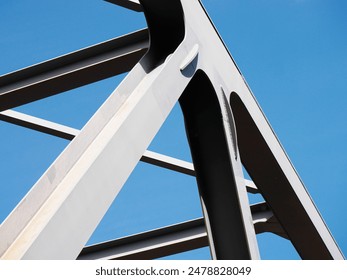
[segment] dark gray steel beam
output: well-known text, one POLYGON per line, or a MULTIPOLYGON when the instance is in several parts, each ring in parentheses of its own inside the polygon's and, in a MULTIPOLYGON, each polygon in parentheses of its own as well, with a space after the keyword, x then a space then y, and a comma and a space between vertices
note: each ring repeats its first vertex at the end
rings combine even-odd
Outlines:
POLYGON ((104 1, 121 6, 128 9, 138 12, 143 12, 142 7, 138 1, 136 0, 104 0, 104 1))
MULTIPOLYGON (((194 165, 192 163, 164 155, 150 151, 147 150, 144 154, 141 159, 141 161, 174 171, 184 174, 192 176, 196 176, 196 173, 194 169, 194 165)), ((254 194, 260 193, 259 192, 255 184, 250 180, 245 179, 246 189, 247 187, 247 192, 254 194)))
MULTIPOLYGON (((35 117, 22 113, 12 110, 7 110, 0 113, 0 120, 31 129, 58 137, 68 140, 72 140, 80 131, 76 129, 66 126, 35 117)), ((147 150, 142 156, 141 161, 164 168, 185 174, 195 176, 194 168, 192 163, 184 161, 147 150)), ((251 182, 249 184, 251 187, 251 182)))
POLYGON ((20 70, 4 75, 0 77, 0 111, 6 110, 18 106, 85 85, 129 71, 137 63, 147 50, 148 46, 148 33, 147 29, 143 29, 130 34, 113 39, 60 57, 20 70))
POLYGON ((289 239, 288 236, 277 219, 274 215, 268 204, 265 202, 260 203, 251 205, 251 209, 252 215, 255 231, 258 234, 269 232, 277 235, 283 238, 288 239, 289 239))
POLYGON ((205 217, 211 246, 210 246, 214 259, 224 260, 239 259, 252 259, 252 252, 247 233, 246 223, 243 219, 243 215, 244 207, 248 207, 248 201, 240 201, 239 193, 231 158, 229 153, 229 149, 223 121, 227 116, 222 115, 221 105, 211 82, 204 72, 198 70, 195 75, 179 100, 184 117, 187 135, 196 172, 196 177, 205 217))
MULTIPOLYGON (((319 227, 311 220, 311 215, 318 212, 313 203, 304 205, 302 200, 296 194, 289 180, 294 178, 288 178, 278 160, 269 146, 240 97, 234 92, 231 96, 230 102, 233 112, 237 129, 240 154, 243 164, 262 195, 271 208, 274 214, 280 223, 299 254, 304 259, 334 259, 329 250, 332 248, 338 250, 336 243, 325 243, 320 232, 327 229, 325 223, 319 227)), ((307 192, 302 183, 301 181, 303 191, 307 192)), ((311 199, 306 192, 307 199, 311 199)), ((283 161, 289 159, 284 157, 283 161)), ((330 242, 335 242, 332 238, 330 242)), ((295 174, 293 177, 299 175, 295 174)))
POLYGON ((171 226, 166 227, 143 233, 94 245, 84 248, 77 259, 151 259, 158 258, 178 253, 203 247, 208 245, 208 241, 203 218, 171 226))
MULTIPOLYGON (((204 221, 203 217, 198 219, 146 232, 106 242, 85 247, 77 259, 81 260, 104 259, 154 259, 167 256, 174 254, 204 247, 209 245, 204 221)), ((270 232, 286 237, 279 224, 274 221, 268 224, 268 220, 272 219, 273 215, 271 211, 265 203, 260 203, 251 206, 252 216, 253 216, 255 229, 257 233, 270 232)))

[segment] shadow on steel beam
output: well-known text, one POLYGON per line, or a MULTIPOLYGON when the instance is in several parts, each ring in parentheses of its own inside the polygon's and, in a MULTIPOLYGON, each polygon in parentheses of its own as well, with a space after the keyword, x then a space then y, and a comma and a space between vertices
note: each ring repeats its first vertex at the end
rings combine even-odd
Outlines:
POLYGON ((200 194, 208 214, 208 218, 206 224, 211 244, 211 237, 217 259, 251 259, 250 255, 240 207, 236 185, 225 133, 221 109, 217 95, 208 77, 202 70, 198 70, 181 97, 179 101, 183 112, 187 135, 196 172, 197 181, 200 194))
POLYGON ((258 128, 246 107, 237 93, 233 92, 230 97, 230 103, 235 120, 238 138, 240 157, 245 168, 287 234, 300 256, 304 259, 333 259, 330 253, 304 207, 297 196, 290 183, 258 128))

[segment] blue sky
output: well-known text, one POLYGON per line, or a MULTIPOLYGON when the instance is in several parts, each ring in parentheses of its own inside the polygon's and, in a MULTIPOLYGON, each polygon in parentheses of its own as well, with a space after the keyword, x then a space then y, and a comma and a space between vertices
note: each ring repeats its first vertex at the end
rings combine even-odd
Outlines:
MULTIPOLYGON (((342 0, 204 0, 202 1, 295 166, 322 215, 343 252, 347 254, 347 229, 346 222, 347 172, 347 109, 347 2, 342 0)), ((0 75, 146 27, 143 15, 99 0, 51 1, 35 0, 29 1, 0 1, 0 75)), ((94 243, 200 217, 201 213, 196 184, 194 178, 140 163, 89 242, 94 243)), ((2 221, 69 142, 0 121, 0 166, 0 221, 2 221)), ((16 110, 80 129, 118 84, 122 77, 115 77, 21 107, 16 110)), ((148 149, 185 160, 190 159, 180 108, 176 107, 148 149)), ((270 234, 258 235, 260 252, 263 259, 294 259, 299 258, 290 243, 270 234)), ((171 258, 208 258, 209 254, 206 248, 171 258)), ((260 200, 251 196, 251 202, 260 200)))

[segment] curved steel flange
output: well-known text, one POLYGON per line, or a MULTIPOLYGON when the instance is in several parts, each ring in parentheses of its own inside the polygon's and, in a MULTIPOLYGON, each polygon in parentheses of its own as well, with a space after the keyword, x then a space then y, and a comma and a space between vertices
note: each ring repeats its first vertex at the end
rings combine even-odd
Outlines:
POLYGON ((150 35, 150 47, 146 55, 142 61, 146 64, 142 64, 148 72, 163 62, 169 55, 175 51, 184 38, 185 32, 184 17, 182 5, 180 0, 172 0, 168 1, 156 0, 140 0, 146 19, 150 35))

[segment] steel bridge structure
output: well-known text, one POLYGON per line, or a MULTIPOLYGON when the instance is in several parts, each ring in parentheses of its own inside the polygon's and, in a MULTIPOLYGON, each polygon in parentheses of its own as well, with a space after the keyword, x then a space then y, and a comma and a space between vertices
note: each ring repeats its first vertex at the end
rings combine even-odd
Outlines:
POLYGON ((0 226, 0 255, 2 259, 153 259, 206 246, 210 248, 212 258, 218 260, 243 259, 260 259, 256 233, 270 232, 290 240, 302 259, 343 259, 344 257, 241 73, 199 0, 107 0, 107 1, 144 14, 149 27, 0 77, 0 120, 70 140, 70 143, 0 226), (145 162, 196 177, 203 213, 202 218, 90 246, 84 246, 139 161, 145 162), (13 108, 126 72, 130 72, 83 128, 79 130, 17 112, 13 108), (177 102, 182 110, 193 163, 183 161, 147 150, 150 143, 177 102), (246 192, 260 193, 265 201, 251 206, 246 192), (244 179, 243 166, 253 180, 244 179))

